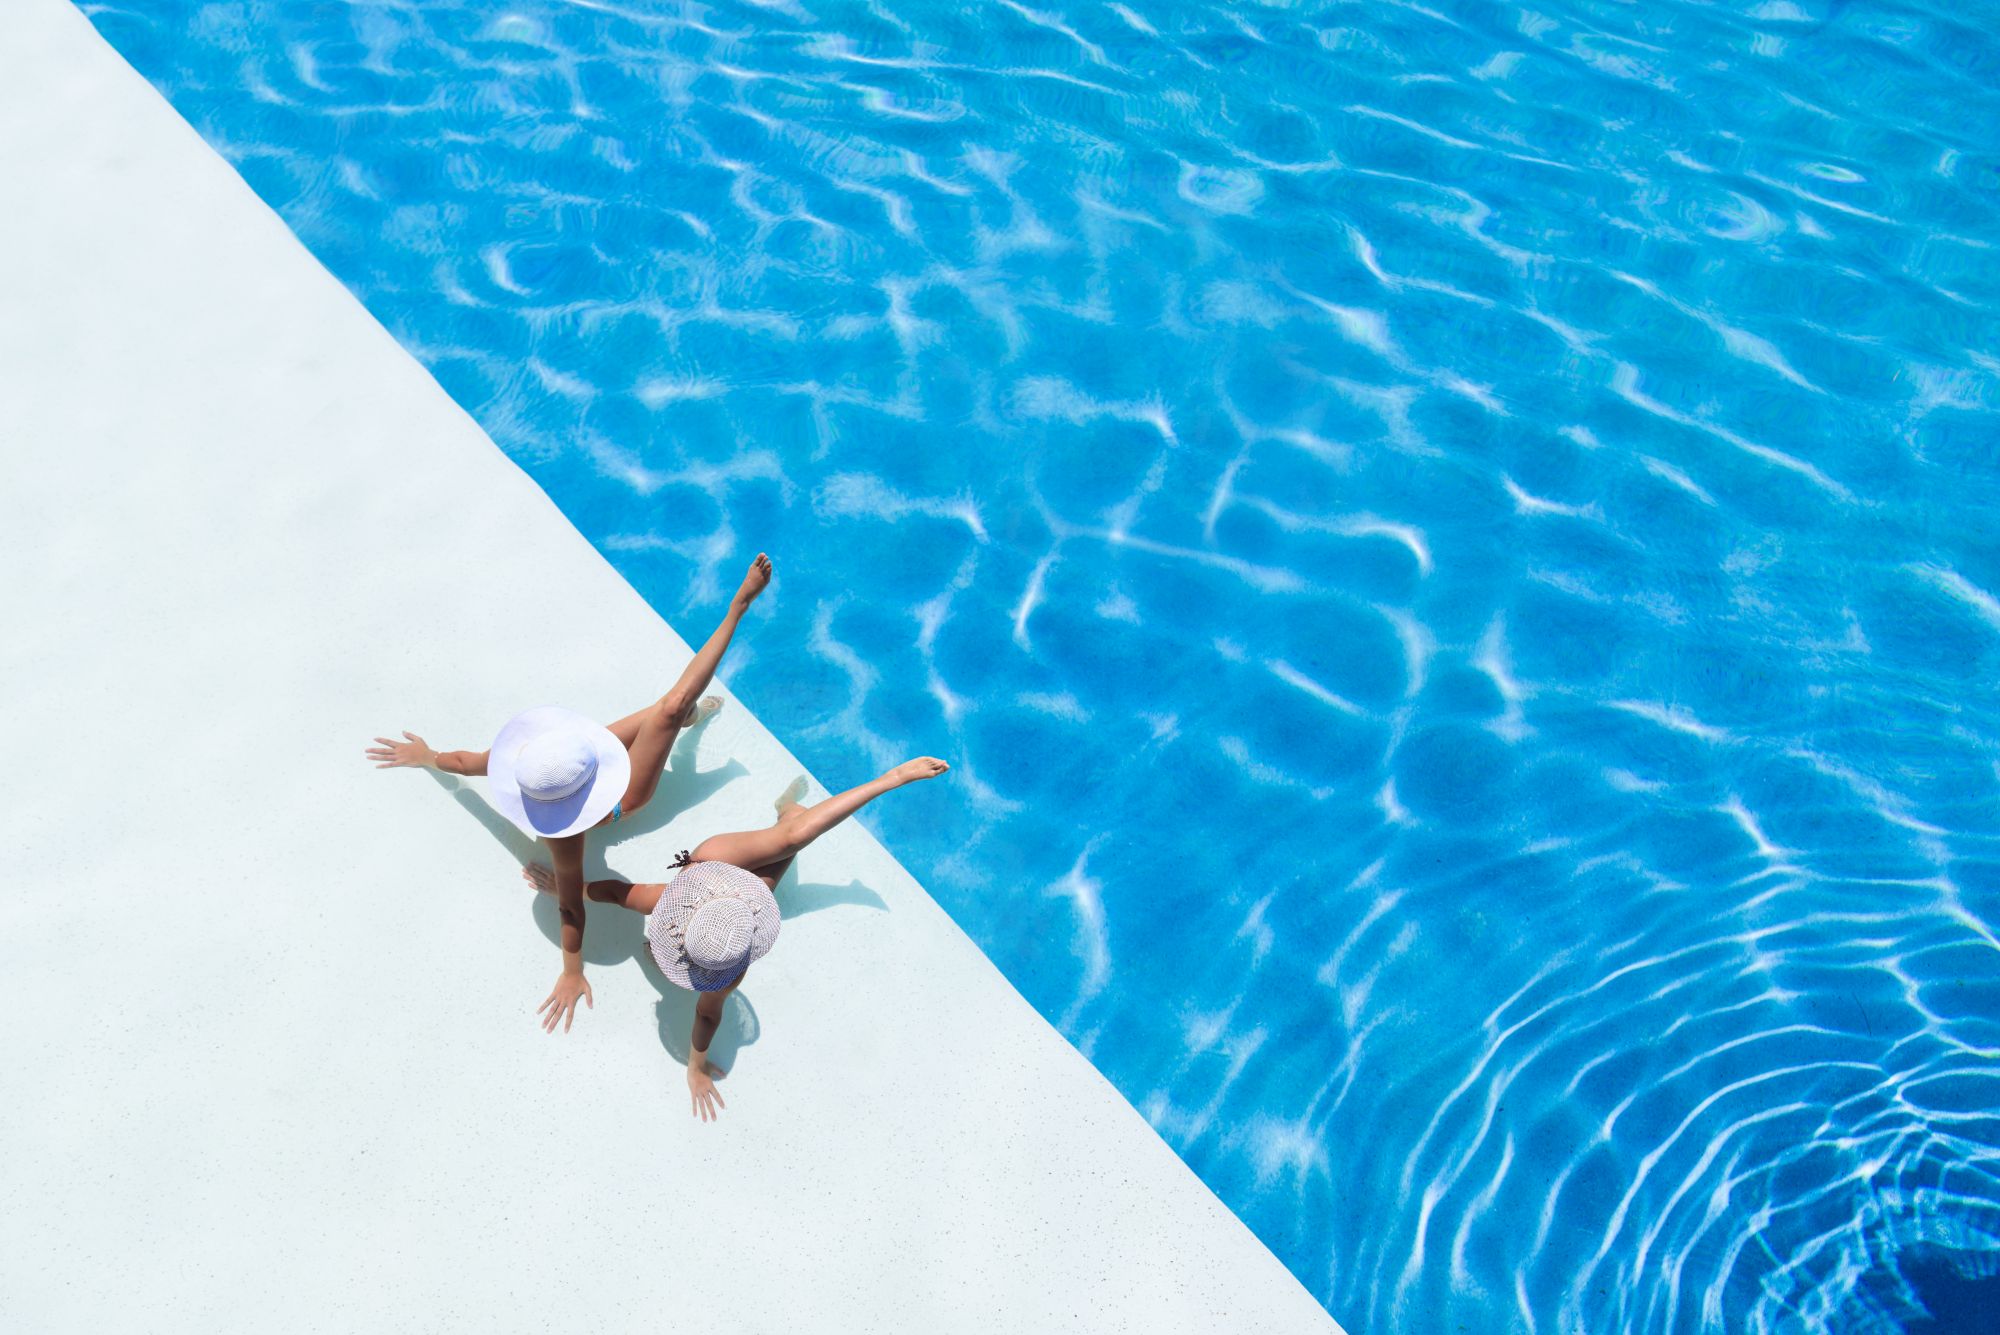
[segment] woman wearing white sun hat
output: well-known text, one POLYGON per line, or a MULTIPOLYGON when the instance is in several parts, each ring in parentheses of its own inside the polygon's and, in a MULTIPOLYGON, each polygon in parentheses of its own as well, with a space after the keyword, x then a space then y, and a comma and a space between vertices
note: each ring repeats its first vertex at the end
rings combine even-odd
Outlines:
POLYGON ((493 804, 524 832, 547 843, 552 861, 551 887, 559 902, 563 967, 555 987, 539 1008, 545 1030, 571 1026, 577 1000, 595 1006, 582 966, 585 837, 588 830, 632 815, 652 798, 677 734, 720 708, 719 698, 702 698, 742 618, 772 577, 772 565, 762 552, 752 562, 721 623, 668 692, 655 703, 606 727, 560 706, 531 709, 506 722, 488 752, 436 752, 416 734, 405 731, 403 743, 380 737, 366 753, 380 768, 421 766, 459 775, 487 775, 493 804))

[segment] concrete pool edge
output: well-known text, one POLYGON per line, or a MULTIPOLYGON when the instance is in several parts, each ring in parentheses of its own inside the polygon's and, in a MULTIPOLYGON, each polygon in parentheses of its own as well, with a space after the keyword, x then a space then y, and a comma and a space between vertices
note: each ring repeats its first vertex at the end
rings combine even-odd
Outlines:
MULTIPOLYGON (((23 708, 14 741, 43 768, 0 778, 0 825, 23 887, 0 910, 18 1013, 0 1056, 25 1089, 4 1157, 16 1202, 1 1230, 8 1324, 32 1329, 231 1328, 377 1328, 414 1322, 535 1330, 562 1320, 626 1327, 711 1295, 733 1328, 1082 1330, 1335 1329, 1299 1284, 856 824, 802 858, 784 941, 753 979, 730 1027, 726 1119, 707 1128, 688 1119, 668 1048, 685 1018, 636 959, 636 921, 594 912, 590 977, 605 1003, 557 1039, 532 1027, 557 958, 478 797, 360 762, 368 735, 410 725, 440 744, 481 746, 501 716, 545 697, 621 713, 659 691, 687 648, 67 0, 27 0, 0 57, 0 159, 17 199, 0 223, 8 429, 0 549, 33 578, 8 586, 0 682, 23 708), (561 605, 587 633, 549 640, 533 609, 561 605)), ((661 797, 673 819, 609 850, 611 867, 644 880, 700 834, 761 822, 796 762, 735 702, 679 758, 661 797)), ((785 616, 782 574, 761 615, 785 616)))

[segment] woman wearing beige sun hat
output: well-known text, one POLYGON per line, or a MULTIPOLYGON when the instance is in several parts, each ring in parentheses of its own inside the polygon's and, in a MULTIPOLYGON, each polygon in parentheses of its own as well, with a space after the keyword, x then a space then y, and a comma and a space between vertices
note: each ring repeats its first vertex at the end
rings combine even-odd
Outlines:
MULTIPOLYGON (((895 767, 872 781, 808 806, 802 803, 808 786, 802 775, 774 801, 778 819, 768 828, 711 836, 675 862, 679 872, 667 883, 635 884, 615 879, 591 881, 586 888, 590 900, 619 905, 646 915, 646 934, 653 961, 671 982, 698 993, 687 1075, 694 1115, 711 1121, 723 1105, 706 1055, 729 993, 740 985, 750 965, 769 951, 780 933, 780 913, 773 891, 801 850, 882 793, 945 773, 950 766, 935 757, 920 757, 895 767)), ((532 864, 523 873, 538 890, 556 893, 557 874, 545 864, 532 864)))

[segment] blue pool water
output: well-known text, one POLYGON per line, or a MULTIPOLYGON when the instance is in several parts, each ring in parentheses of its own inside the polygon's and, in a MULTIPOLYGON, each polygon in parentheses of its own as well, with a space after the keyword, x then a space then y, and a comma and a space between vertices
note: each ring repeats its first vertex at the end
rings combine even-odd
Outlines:
POLYGON ((683 634, 702 636, 751 551, 771 550, 781 578, 731 684, 834 785, 927 750, 953 758, 958 777, 872 807, 868 819, 1025 994, 1087 1054, 1351 1331, 1971 1331, 2000 1269, 2000 705, 2000 418, 2000 6, 1798 2, 1496 5, 866 4, 850 0, 132 3, 82 7, 683 634))

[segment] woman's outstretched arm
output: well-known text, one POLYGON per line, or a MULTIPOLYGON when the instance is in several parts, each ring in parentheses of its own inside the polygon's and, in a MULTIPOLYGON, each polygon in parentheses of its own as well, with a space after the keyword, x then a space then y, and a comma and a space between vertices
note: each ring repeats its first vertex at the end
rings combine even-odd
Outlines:
POLYGON ((693 1114, 704 1121, 714 1120, 726 1104, 715 1086, 706 1052, 718 1028, 728 995, 740 985, 743 974, 727 987, 719 991, 699 994, 692 1029, 687 1075, 693 1114))
MULTIPOLYGON (((708 1048, 718 1028, 729 993, 733 992, 747 975, 747 968, 726 990, 698 994, 692 1028, 687 1075, 694 1115, 704 1120, 713 1120, 725 1104, 712 1079, 715 1070, 707 1061, 708 1048)), ((588 882, 584 892, 591 901, 619 904, 644 914, 651 913, 667 887, 659 883, 630 883, 614 878, 588 882)), ((553 894, 561 901, 563 884, 557 868, 534 862, 523 868, 523 877, 539 892, 553 894)), ((564 914, 565 966, 569 960, 568 915, 564 914)))
POLYGON ((585 921, 584 839, 580 834, 546 840, 551 850, 559 917, 563 967, 555 987, 539 1008, 545 1031, 553 1032, 559 1020, 566 1033, 573 1022, 574 1006, 580 998, 589 1008, 595 1008, 590 986, 583 974, 582 949, 585 921))
POLYGON ((402 733, 406 741, 399 743, 385 737, 376 737, 377 746, 369 748, 365 754, 381 768, 404 767, 428 767, 447 773, 468 776, 484 776, 487 771, 488 752, 454 751, 441 753, 434 750, 419 736, 406 730, 402 733))

